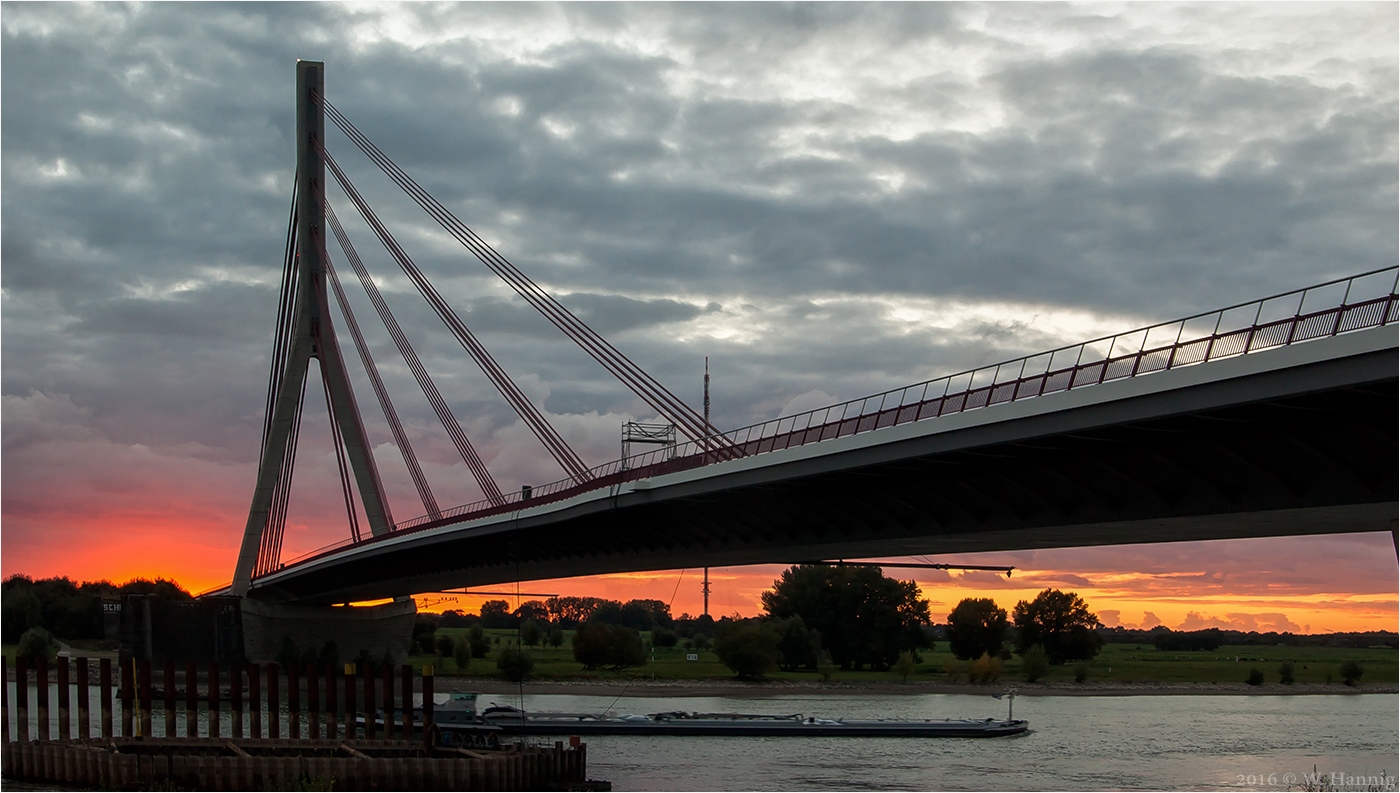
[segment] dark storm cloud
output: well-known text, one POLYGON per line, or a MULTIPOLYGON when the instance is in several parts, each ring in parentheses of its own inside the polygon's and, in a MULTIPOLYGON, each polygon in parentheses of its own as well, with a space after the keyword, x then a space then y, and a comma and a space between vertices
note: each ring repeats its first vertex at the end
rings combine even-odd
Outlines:
MULTIPOLYGON (((1312 36, 1307 15, 1293 21, 1254 7, 893 4, 616 5, 336 5, 330 4, 3 5, 3 239, 5 444, 12 465, 40 452, 45 421, 57 438, 74 422, 103 444, 145 444, 174 459, 255 460, 294 160, 292 66, 297 56, 327 60, 327 97, 447 206, 658 379, 697 405, 703 356, 712 355, 718 423, 740 425, 1091 336, 1394 262, 1397 254, 1395 37, 1394 7, 1343 6, 1324 12, 1352 35, 1312 36), (1172 39, 1184 20, 1209 16, 1210 36, 1172 39), (12 413, 31 428, 12 436, 12 413)), ((615 456, 618 422, 650 411, 532 312, 402 196, 336 130, 327 145, 403 244, 533 400, 550 410, 592 464, 615 456)), ((505 481, 545 481, 559 476, 333 187, 329 197, 450 403, 505 481)), ((447 468, 455 455, 353 279, 347 280, 355 310, 423 456, 447 468)), ((362 374, 354 374, 374 443, 388 440, 362 374)))

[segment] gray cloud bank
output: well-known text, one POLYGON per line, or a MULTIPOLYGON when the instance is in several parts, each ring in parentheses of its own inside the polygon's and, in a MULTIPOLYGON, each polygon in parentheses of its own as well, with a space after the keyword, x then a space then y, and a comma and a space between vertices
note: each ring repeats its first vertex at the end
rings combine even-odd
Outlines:
MULTIPOLYGON (((43 518, 42 496, 89 487, 134 444, 170 461, 197 459, 224 473, 209 487, 240 503, 251 488, 294 159, 292 101, 295 58, 326 60, 329 99, 450 208, 659 379, 698 405, 702 356, 712 356, 717 423, 734 426, 1042 348, 1393 263, 1397 259, 1397 10, 1393 4, 1263 5, 856 4, 644 5, 27 4, 3 3, 3 363, 5 520, 32 527, 43 518)), ((335 134, 329 147, 443 292, 591 465, 615 457, 619 421, 647 417, 642 405, 498 284, 335 134)), ((331 198, 425 360, 505 488, 560 477, 336 193, 331 198)), ((478 496, 380 328, 369 335, 444 502, 478 496)), ((308 442, 306 492, 332 476, 327 447, 308 442)), ((391 456, 380 456, 402 517, 419 512, 391 456)), ((371 438, 392 456, 382 419, 370 418, 371 438)), ((308 510, 335 509, 330 496, 307 495, 308 510)), ((8 532, 7 549, 41 540, 8 532)), ((364 326, 373 315, 361 294, 355 306, 364 326)))

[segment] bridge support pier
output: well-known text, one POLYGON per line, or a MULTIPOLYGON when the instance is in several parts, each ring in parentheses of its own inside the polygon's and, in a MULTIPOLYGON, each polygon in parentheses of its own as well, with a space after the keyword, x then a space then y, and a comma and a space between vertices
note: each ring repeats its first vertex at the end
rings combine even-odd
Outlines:
POLYGON ((269 603, 246 597, 241 601, 244 650, 249 661, 257 663, 275 661, 289 637, 299 656, 310 649, 319 653, 327 642, 334 642, 340 662, 351 662, 363 652, 376 663, 390 655, 394 664, 405 663, 409 652, 416 607, 412 598, 374 606, 315 606, 269 603))

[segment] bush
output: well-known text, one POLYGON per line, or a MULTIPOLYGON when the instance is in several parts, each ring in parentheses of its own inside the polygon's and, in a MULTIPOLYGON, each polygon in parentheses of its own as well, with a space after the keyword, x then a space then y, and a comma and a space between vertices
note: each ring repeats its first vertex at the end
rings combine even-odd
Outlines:
POLYGON ((21 635, 15 653, 17 657, 22 657, 35 662, 41 657, 50 660, 56 657, 57 646, 48 630, 41 627, 31 627, 21 635))
POLYGON ((967 664, 954 661, 950 661, 945 664, 944 669, 950 683, 957 683, 960 679, 962 675, 967 669, 967 664))
POLYGON ((543 633, 537 622, 533 620, 527 619, 522 622, 519 627, 519 634, 522 645, 533 646, 540 644, 543 633))
POLYGON ((471 626, 469 630, 468 637, 472 652, 472 658, 485 658, 489 652, 490 644, 484 635, 484 631, 480 623, 471 626))
POLYGON ((1089 676, 1090 670, 1090 665, 1086 663, 1080 663, 1075 666, 1074 673, 1074 681, 1081 684, 1086 682, 1089 676))
POLYGON ((557 648, 563 645, 564 639, 564 631, 560 628, 556 626, 551 628, 549 632, 548 641, 551 647, 557 648))
POLYGON ((1049 671, 1049 662, 1044 647, 1040 645, 1035 645, 1026 650, 1022 657, 1022 663, 1021 668, 1027 682, 1034 683, 1046 675, 1049 671))
POLYGON ((758 679, 777 666, 779 658, 779 637, 775 632, 759 624, 751 622, 732 625, 722 632, 715 643, 715 651, 720 660, 741 679, 758 679))
POLYGON ((515 682, 520 682, 527 678, 534 668, 533 660, 530 654, 516 646, 511 646, 501 651, 498 655, 496 665, 506 679, 515 682))
POLYGON ((436 653, 439 657, 444 659, 453 655, 455 648, 455 643, 450 635, 444 633, 436 636, 434 643, 436 653))
POLYGON ((301 656, 298 652, 294 641, 289 635, 284 635, 280 649, 275 659, 283 669, 288 668, 297 662, 301 656))
POLYGON ((460 673, 464 673, 469 672, 472 655, 472 649, 469 641, 464 637, 458 637, 453 646, 452 655, 456 669, 460 673))
POLYGON ((679 637, 674 630, 659 627, 652 631, 652 644, 657 647, 666 648, 675 647, 679 642, 679 637))
POLYGON ((900 675, 902 681, 906 682, 909 675, 914 671, 916 664, 912 651, 905 651, 900 654, 893 667, 893 671, 900 675))
POLYGON ((1291 685, 1295 682, 1294 669, 1294 664, 1290 661, 1284 661, 1280 666, 1278 671, 1280 676, 1280 683, 1287 685, 1291 685))
POLYGON ((970 664, 968 672, 970 682, 981 684, 995 682, 999 677, 1002 671, 1002 663, 999 658, 991 657, 987 652, 983 652, 981 656, 970 664))
POLYGON ((1256 668, 1251 668, 1245 682, 1252 686, 1259 686, 1263 684, 1264 680, 1264 673, 1260 670, 1256 668))
POLYGON ((833 661, 831 655, 828 651, 823 650, 818 657, 817 670, 823 681, 824 682, 830 682, 839 667, 833 661))
POLYGON ((1356 661, 1350 660, 1343 663, 1340 668, 1340 674, 1344 683, 1349 686, 1357 686, 1364 673, 1364 668, 1356 661))

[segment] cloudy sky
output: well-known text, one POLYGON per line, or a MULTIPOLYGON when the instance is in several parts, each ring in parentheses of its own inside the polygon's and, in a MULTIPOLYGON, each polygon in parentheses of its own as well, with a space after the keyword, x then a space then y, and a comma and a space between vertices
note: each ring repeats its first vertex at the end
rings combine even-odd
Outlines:
MULTIPOLYGON (((1397 8, 1395 4, 412 5, 2 3, 3 572, 87 578, 166 574, 197 590, 229 579, 255 476, 286 219, 294 173, 294 60, 325 60, 328 98, 453 211, 670 389, 699 406, 703 356, 711 356, 715 423, 733 427, 1045 348, 1396 263, 1397 241, 1397 8)), ((921 577, 937 611, 966 593, 998 589, 1005 606, 1045 585, 1076 588, 1111 623, 1338 629, 1396 626, 1396 564, 1388 535, 1353 536, 982 555, 1026 570, 1017 580, 921 577)), ((649 410, 509 292, 331 130, 327 144, 432 281, 590 466, 617 457, 619 424, 649 410)), ((396 269, 341 194, 330 197, 427 366, 504 490, 562 476, 396 269)), ((467 503, 480 495, 364 299, 351 296, 440 503, 467 503)), ((311 400, 304 427, 285 555, 339 540, 346 532, 323 407, 311 400)), ((554 591, 675 599, 675 611, 699 611, 695 571, 542 584, 554 591)), ((359 372, 353 374, 397 518, 423 512, 359 372)), ((778 568, 717 570, 716 611, 750 613, 778 568)))

